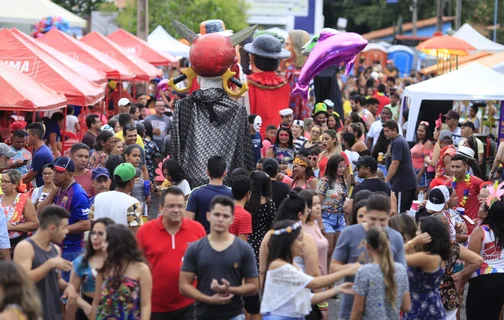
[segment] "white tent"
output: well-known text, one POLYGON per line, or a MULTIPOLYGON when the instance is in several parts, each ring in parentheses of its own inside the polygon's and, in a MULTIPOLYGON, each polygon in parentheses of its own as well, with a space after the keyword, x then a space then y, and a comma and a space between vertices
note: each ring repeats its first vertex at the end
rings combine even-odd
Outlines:
POLYGON ((474 29, 471 25, 466 23, 456 31, 453 36, 454 36, 467 42, 477 49, 479 51, 495 52, 499 52, 504 51, 504 45, 499 44, 487 38, 474 29))
POLYGON ((190 47, 182 43, 176 39, 171 36, 160 24, 148 35, 148 44, 161 51, 169 53, 175 56, 180 56, 185 58, 189 58, 189 53, 190 47))
POLYGON ((50 0, 0 0, 0 22, 2 25, 11 24, 24 25, 22 24, 34 25, 43 18, 48 16, 61 17, 67 20, 72 28, 73 27, 86 28, 87 22, 78 16, 54 3, 50 0))
MULTIPOLYGON (((434 100, 504 100, 504 75, 491 69, 479 64, 474 64, 465 68, 454 71, 435 78, 406 87, 403 96, 410 99, 407 132, 406 138, 409 142, 414 140, 415 129, 421 105, 423 99, 434 100)), ((402 119, 402 110, 401 115, 400 119, 402 119)))

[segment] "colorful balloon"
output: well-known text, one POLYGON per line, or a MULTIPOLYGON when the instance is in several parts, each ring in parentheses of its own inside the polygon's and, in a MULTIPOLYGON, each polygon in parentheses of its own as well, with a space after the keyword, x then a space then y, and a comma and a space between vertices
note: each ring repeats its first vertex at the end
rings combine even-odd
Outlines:
POLYGON ((303 67, 297 83, 290 95, 301 95, 305 100, 308 96, 309 83, 323 70, 332 66, 339 66, 344 62, 346 65, 346 75, 351 71, 356 55, 364 49, 368 42, 360 34, 348 32, 335 34, 324 29, 320 34, 319 38, 303 67))

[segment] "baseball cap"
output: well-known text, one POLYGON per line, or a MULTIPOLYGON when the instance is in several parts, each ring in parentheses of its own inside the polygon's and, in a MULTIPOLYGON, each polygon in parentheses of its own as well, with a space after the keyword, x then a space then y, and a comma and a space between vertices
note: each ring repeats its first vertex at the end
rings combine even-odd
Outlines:
POLYGON ((449 111, 445 114, 446 119, 447 118, 451 118, 459 120, 460 116, 456 111, 452 110, 451 110, 449 111))
POLYGON ((120 107, 125 106, 132 103, 131 102, 129 99, 125 98, 121 98, 120 100, 119 98, 118 105, 120 107))
POLYGON ((55 170, 61 172, 75 172, 75 166, 73 160, 67 157, 59 157, 53 162, 55 170))
POLYGON ((4 143, 0 143, 0 156, 4 156, 8 158, 14 157, 17 153, 12 150, 9 146, 4 143))
POLYGON ((353 161, 353 164, 356 165, 356 168, 363 167, 369 167, 371 172, 376 172, 378 167, 378 163, 377 162, 373 157, 369 156, 361 156, 358 161, 353 161))
POLYGON ((119 176, 123 182, 126 182, 138 177, 141 175, 141 171, 133 166, 132 164, 128 163, 122 163, 115 168, 114 172, 114 176, 119 176))
POLYGON ((96 167, 92 172, 92 180, 95 180, 102 176, 106 176, 104 177, 110 178, 110 176, 109 172, 106 168, 102 167, 96 167))
POLYGON ((453 141, 453 136, 451 131, 447 130, 443 130, 440 132, 439 139, 441 141, 453 141))
POLYGON ((446 186, 439 186, 430 190, 428 196, 428 200, 426 205, 426 209, 435 212, 440 212, 444 207, 445 203, 449 200, 450 196, 449 192, 446 186))
POLYGON ((474 123, 470 121, 465 121, 462 125, 461 123, 461 127, 470 127, 474 132, 476 129, 474 123))

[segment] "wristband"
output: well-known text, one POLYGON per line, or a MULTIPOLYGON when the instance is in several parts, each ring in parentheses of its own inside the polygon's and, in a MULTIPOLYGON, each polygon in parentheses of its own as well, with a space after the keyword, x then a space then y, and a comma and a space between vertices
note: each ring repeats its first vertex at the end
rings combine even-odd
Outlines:
POLYGON ((329 306, 328 302, 325 302, 317 304, 317 308, 318 307, 320 311, 327 311, 329 306))

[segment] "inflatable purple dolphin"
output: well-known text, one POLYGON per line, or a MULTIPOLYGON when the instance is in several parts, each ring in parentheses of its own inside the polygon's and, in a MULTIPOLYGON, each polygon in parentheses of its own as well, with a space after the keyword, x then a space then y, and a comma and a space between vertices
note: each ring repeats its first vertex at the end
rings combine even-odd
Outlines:
POLYGON ((309 85, 310 81, 323 70, 331 66, 346 64, 346 75, 351 71, 356 55, 366 47, 368 43, 360 34, 348 32, 335 34, 324 30, 320 34, 319 38, 302 69, 297 83, 290 95, 300 95, 305 99, 307 98, 309 85))

